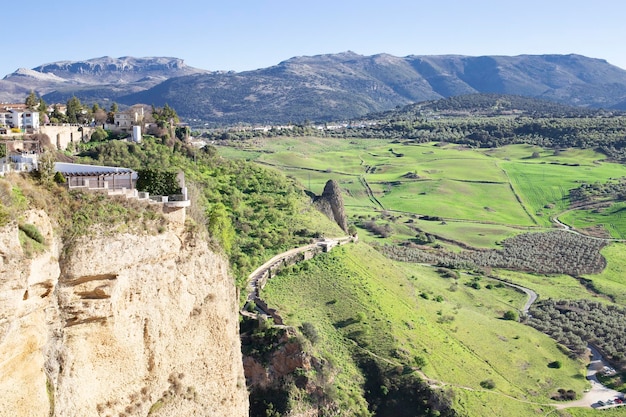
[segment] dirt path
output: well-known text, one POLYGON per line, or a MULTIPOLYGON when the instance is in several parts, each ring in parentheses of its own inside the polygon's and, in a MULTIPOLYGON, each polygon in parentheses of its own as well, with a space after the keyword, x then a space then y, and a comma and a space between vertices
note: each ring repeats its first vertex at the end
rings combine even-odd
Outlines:
POLYGON ((570 233, 576 234, 587 238, 600 241, 611 242, 626 242, 626 239, 610 238, 603 238, 594 236, 590 236, 582 233, 576 230, 570 226, 562 222, 558 217, 573 210, 587 209, 595 206, 591 205, 587 206, 583 206, 566 210, 550 218, 550 220, 559 228, 570 233))
POLYGON ((538 298, 538 294, 534 291, 528 288, 515 284, 509 282, 502 279, 496 277, 490 276, 489 278, 496 280, 507 286, 517 289, 525 293, 529 297, 521 310, 523 314, 527 315, 531 306, 538 298))

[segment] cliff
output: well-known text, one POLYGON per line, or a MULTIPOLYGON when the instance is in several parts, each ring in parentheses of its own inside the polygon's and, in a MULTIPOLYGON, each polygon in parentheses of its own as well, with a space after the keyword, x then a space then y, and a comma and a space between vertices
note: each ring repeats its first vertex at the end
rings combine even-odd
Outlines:
POLYGON ((129 232, 113 234, 102 231, 73 241, 71 246, 63 244, 46 212, 29 210, 23 217, 23 223, 34 224, 45 238, 45 247, 37 251, 25 250, 17 225, 13 221, 0 229, 0 407, 0 416, 201 416, 248 416, 248 400, 243 370, 238 329, 237 295, 224 258, 212 252, 205 242, 171 223, 162 233, 129 232))

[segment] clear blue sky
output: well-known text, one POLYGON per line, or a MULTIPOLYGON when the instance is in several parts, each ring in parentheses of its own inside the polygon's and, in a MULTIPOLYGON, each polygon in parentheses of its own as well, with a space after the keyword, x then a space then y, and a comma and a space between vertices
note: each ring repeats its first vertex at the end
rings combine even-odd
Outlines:
POLYGON ((385 52, 396 56, 453 54, 472 55, 566 54, 574 53, 603 59, 626 70, 626 2, 622 0, 483 0, 387 0, 383 1, 361 0, 237 0, 166 0, 53 1, 33 0, 3 18, 0 27, 4 48, 0 63, 0 78, 21 67, 30 68, 55 61, 80 60, 104 56, 167 56, 181 58, 189 65, 209 70, 230 70, 241 71, 267 67, 294 56, 334 53, 350 50, 363 55, 385 52))

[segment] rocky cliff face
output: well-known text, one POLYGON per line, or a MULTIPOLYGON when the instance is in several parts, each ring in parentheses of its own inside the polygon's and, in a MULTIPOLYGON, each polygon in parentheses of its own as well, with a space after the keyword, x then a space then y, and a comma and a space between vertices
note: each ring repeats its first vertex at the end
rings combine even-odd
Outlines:
POLYGON ((348 228, 343 201, 339 184, 334 180, 328 180, 321 196, 315 198, 314 201, 319 210, 332 220, 334 221, 347 233, 348 228))
POLYGON ((238 331, 237 295, 224 258, 210 251, 207 244, 172 225, 163 233, 155 235, 130 233, 107 236, 103 233, 76 241, 68 248, 54 235, 50 221, 44 212, 29 212, 25 223, 35 224, 45 237, 48 249, 29 257, 21 247, 15 223, 0 229, 0 406, 0 416, 201 416, 248 416, 248 405, 238 331))

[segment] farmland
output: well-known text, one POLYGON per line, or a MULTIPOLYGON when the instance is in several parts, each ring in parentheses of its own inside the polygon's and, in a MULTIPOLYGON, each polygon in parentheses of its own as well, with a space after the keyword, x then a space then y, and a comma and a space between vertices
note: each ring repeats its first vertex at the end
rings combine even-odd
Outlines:
MULTIPOLYGON (((437 216, 449 223, 498 226, 483 229, 481 235, 493 235, 493 243, 500 239, 503 230, 508 236, 516 230, 545 229, 553 227, 550 218, 566 210, 569 205, 569 190, 583 183, 606 182, 613 178, 626 176, 626 167, 620 164, 605 162, 602 156, 593 150, 567 149, 556 152, 531 145, 511 145, 500 148, 473 150, 464 146, 436 143, 416 144, 411 142, 393 143, 379 140, 353 139, 307 138, 301 140, 272 138, 246 142, 240 148, 224 147, 224 155, 249 159, 280 170, 297 179, 304 187, 319 194, 328 178, 337 180, 344 191, 344 200, 350 216, 377 216, 383 211, 401 216, 437 216)), ((464 241, 464 229, 458 227, 439 227, 440 232, 455 240, 464 241)), ((604 222, 612 225, 612 234, 618 236, 624 225, 617 214, 604 222)))
MULTIPOLYGON (((335 378, 343 403, 357 402, 355 389, 348 387, 364 353, 403 366, 418 367, 434 386, 443 386, 455 409, 463 415, 543 415, 554 409, 554 396, 558 389, 573 390, 579 399, 590 385, 585 379, 585 359, 536 329, 513 320, 502 320, 508 311, 519 313, 527 297, 494 277, 535 290, 541 299, 588 300, 608 305, 626 303, 626 283, 622 277, 626 264, 623 244, 555 230, 554 217, 584 233, 603 227, 614 239, 626 235, 626 222, 621 222, 621 202, 610 202, 604 209, 571 210, 570 191, 584 183, 603 183, 626 176, 626 166, 606 161, 602 155, 590 149, 547 149, 521 143, 492 149, 473 149, 453 144, 306 137, 257 139, 220 147, 220 153, 230 158, 244 158, 281 171, 315 194, 320 194, 327 180, 334 179, 341 185, 349 224, 357 226, 361 243, 345 247, 306 262, 306 268, 290 268, 271 280, 263 292, 268 303, 280 310, 288 325, 314 324, 321 340, 312 346, 313 353, 332 362, 352 364, 335 378), (384 257, 389 249, 434 254, 435 259, 464 259, 463 264, 446 264, 451 273, 426 265, 438 262, 421 258, 405 263, 400 256, 384 257), (556 258, 545 257, 547 264, 560 268, 547 268, 535 263, 554 251, 556 258), (555 361, 562 365, 558 370, 547 366, 555 361), (476 261, 489 254, 489 262, 476 261), (511 263, 522 258, 523 266, 511 263)), ((571 415, 590 415, 588 410, 571 410, 571 415)))

